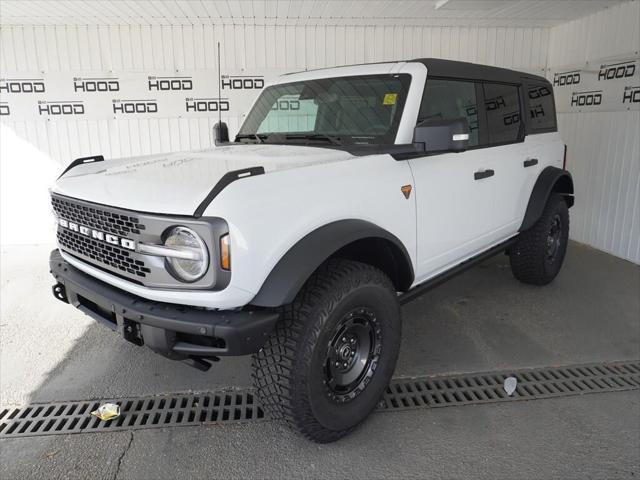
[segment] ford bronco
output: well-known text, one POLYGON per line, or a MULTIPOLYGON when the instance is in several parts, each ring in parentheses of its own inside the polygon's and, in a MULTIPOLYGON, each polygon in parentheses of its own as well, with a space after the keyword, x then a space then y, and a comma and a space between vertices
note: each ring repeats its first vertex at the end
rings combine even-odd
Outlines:
POLYGON ((204 370, 224 355, 252 355, 252 378, 265 411, 318 443, 340 439, 365 419, 378 404, 394 371, 401 335, 401 304, 484 258, 506 251, 514 277, 523 282, 542 286, 552 281, 561 268, 568 241, 569 209, 574 203, 572 178, 565 168, 566 148, 558 134, 552 87, 546 78, 505 69, 437 59, 346 66, 283 75, 261 92, 232 142, 225 124, 216 124, 216 146, 205 151, 163 154, 105 161, 100 155, 72 161, 51 190, 59 248, 51 253, 50 267, 55 280, 54 295, 116 331, 124 339, 204 370))

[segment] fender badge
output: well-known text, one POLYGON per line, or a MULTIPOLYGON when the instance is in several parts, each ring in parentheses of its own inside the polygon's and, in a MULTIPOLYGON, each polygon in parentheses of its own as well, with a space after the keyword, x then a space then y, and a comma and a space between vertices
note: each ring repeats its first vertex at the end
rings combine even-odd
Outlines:
POLYGON ((405 185, 401 187, 401 190, 404 195, 406 199, 409 199, 412 189, 412 185, 408 184, 410 185, 405 185))

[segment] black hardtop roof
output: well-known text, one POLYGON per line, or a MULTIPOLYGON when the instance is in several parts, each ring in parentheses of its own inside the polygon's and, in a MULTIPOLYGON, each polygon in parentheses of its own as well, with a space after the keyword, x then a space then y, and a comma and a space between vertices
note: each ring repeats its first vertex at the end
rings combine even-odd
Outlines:
MULTIPOLYGON (((483 81, 499 82, 520 84, 528 81, 542 82, 550 85, 550 82, 544 77, 519 71, 480 64, 436 58, 416 58, 418 59, 402 60, 395 62, 408 62, 421 63, 425 65, 428 71, 428 76, 447 77, 483 81)), ((330 68, 336 68, 369 65, 395 63, 392 61, 381 61, 379 62, 374 62, 344 65, 333 67, 325 67, 314 69, 286 73, 281 76, 283 76, 322 70, 330 68)))
POLYGON ((546 83, 550 83, 547 79, 543 77, 523 72, 502 68, 466 62, 449 60, 434 58, 420 58, 411 60, 408 62, 418 62, 424 64, 428 71, 428 76, 446 77, 466 79, 481 81, 490 81, 510 83, 522 83, 528 80, 546 83))

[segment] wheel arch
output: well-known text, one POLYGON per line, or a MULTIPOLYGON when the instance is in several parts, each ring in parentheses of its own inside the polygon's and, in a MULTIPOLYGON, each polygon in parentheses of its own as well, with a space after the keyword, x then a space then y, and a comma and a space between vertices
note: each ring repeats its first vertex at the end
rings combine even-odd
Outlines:
POLYGON ((525 231, 532 227, 540 217, 550 196, 554 193, 562 195, 570 209, 574 203, 574 187, 572 177, 568 171, 556 167, 548 166, 540 174, 535 184, 530 197, 522 224, 521 225, 519 231, 525 231))
POLYGON ((398 292, 408 290, 414 279, 414 271, 410 256, 404 245, 396 236, 384 229, 370 222, 357 219, 347 219, 333 222, 318 228, 305 236, 291 247, 270 272, 257 294, 250 303, 255 306, 275 307, 291 303, 310 276, 326 261, 331 258, 345 258, 370 264, 380 269, 388 275, 398 292))

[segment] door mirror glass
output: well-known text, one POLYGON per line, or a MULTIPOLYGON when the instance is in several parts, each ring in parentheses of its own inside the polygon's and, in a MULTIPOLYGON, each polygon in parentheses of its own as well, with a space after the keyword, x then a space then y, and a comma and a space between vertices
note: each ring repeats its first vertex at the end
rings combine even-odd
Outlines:
POLYGON ((224 122, 214 124, 214 136, 215 144, 218 145, 224 143, 229 143, 228 125, 224 122))
POLYGON ((422 149, 426 152, 460 152, 466 150, 468 146, 470 137, 470 130, 467 118, 463 117, 449 119, 443 119, 435 118, 426 120, 420 123, 414 130, 414 143, 419 144, 422 149))

